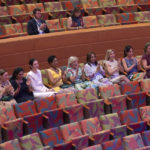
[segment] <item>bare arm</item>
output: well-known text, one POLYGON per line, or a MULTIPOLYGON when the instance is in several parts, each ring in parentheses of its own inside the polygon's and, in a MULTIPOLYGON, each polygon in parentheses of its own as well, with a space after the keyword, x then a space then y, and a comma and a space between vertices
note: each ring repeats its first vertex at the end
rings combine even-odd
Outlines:
POLYGON ((145 70, 149 70, 150 69, 150 65, 147 65, 147 63, 146 59, 143 59, 142 62, 142 64, 145 70))
POLYGON ((107 71, 109 75, 113 75, 115 72, 119 70, 119 68, 117 67, 113 69, 111 69, 110 65, 106 63, 105 62, 105 66, 107 71))
POLYGON ((74 30, 79 28, 77 27, 72 27, 72 18, 70 16, 67 21, 67 28, 71 30, 72 29, 73 30, 74 28, 74 30))

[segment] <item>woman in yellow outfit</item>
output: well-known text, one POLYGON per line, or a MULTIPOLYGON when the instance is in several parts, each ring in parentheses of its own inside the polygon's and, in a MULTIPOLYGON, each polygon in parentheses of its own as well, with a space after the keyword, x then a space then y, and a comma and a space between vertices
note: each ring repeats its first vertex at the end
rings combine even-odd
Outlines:
POLYGON ((47 69, 48 75, 49 83, 53 89, 57 92, 65 92, 74 91, 74 88, 70 88, 62 89, 61 86, 62 86, 65 81, 66 83, 66 77, 65 72, 61 72, 63 71, 58 67, 58 60, 56 56, 51 56, 48 58, 48 62, 50 66, 50 67, 51 68, 47 69))

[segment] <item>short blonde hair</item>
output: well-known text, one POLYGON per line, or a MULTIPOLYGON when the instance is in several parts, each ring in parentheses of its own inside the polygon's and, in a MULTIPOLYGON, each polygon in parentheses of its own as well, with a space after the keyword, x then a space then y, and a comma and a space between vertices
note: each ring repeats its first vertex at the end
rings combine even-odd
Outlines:
POLYGON ((68 67, 70 67, 70 66, 74 61, 78 61, 78 58, 76 56, 72 56, 68 58, 68 67))
POLYGON ((110 54, 115 51, 112 49, 108 49, 106 52, 105 60, 107 60, 108 61, 110 57, 110 54))

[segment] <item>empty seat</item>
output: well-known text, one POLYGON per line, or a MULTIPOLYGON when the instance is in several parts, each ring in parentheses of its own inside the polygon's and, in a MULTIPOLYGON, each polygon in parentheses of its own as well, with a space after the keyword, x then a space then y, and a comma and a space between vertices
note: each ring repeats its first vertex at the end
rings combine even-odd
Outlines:
POLYGON ((145 130, 142 134, 142 136, 144 143, 146 146, 150 146, 150 130, 146 131, 145 130))
POLYGON ((102 150, 102 146, 99 144, 92 146, 82 149, 85 150, 102 150))
POLYGON ((97 20, 96 16, 86 16, 88 17, 83 17, 84 26, 85 28, 89 28, 98 27, 99 26, 97 20))

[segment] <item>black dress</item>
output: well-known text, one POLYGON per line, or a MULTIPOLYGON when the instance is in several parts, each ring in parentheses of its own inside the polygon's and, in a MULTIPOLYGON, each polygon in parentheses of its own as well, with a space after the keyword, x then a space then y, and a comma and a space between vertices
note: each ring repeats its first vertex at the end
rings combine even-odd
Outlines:
MULTIPOLYGON (((19 103, 24 102, 28 100, 33 100, 34 99, 33 94, 32 92, 29 92, 28 87, 26 84, 26 80, 27 79, 23 78, 23 82, 19 84, 21 85, 19 93, 16 95, 14 97, 18 104, 19 103)), ((15 91, 18 87, 18 85, 16 81, 16 80, 12 80, 10 81, 15 91)))

